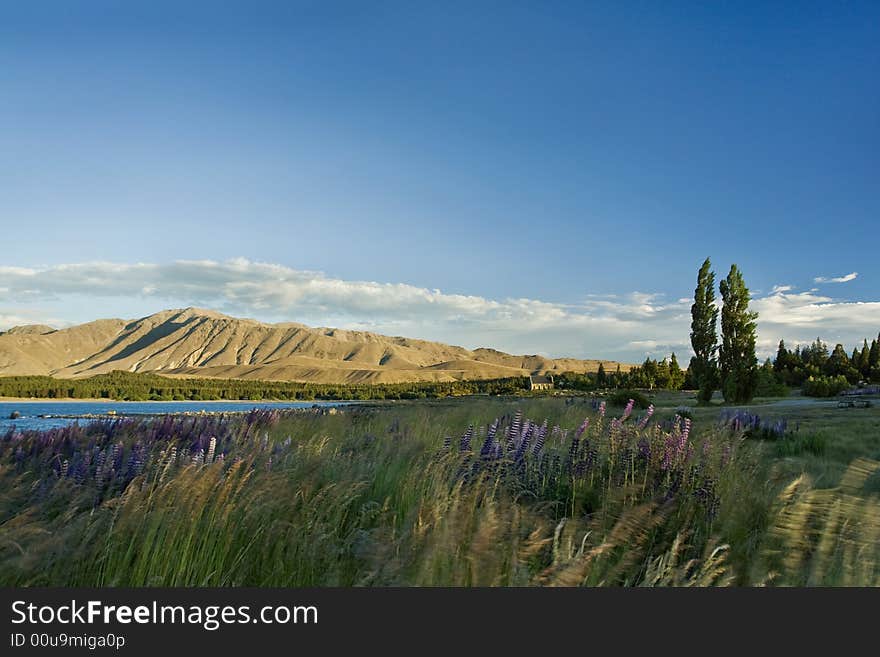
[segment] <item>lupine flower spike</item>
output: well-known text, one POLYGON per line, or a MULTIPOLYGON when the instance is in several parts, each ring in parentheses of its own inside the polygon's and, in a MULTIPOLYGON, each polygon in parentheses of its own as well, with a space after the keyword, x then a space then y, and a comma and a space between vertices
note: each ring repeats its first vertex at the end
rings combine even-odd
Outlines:
POLYGON ((646 415, 642 418, 638 424, 638 429, 643 430, 647 425, 654 412, 654 405, 652 404, 648 406, 646 411, 646 415))

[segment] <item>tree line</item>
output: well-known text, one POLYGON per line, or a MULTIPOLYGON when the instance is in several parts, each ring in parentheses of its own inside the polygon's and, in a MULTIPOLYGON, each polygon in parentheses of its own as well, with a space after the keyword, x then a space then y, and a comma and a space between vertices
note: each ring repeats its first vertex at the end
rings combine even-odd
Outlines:
POLYGON ((661 360, 648 358, 640 365, 623 373, 619 365, 615 372, 607 373, 601 363, 597 373, 567 372, 556 377, 557 386, 564 389, 586 391, 610 388, 641 389, 696 390, 699 403, 708 403, 719 388, 727 403, 747 404, 756 396, 785 396, 791 387, 800 387, 806 396, 831 396, 860 383, 880 383, 880 335, 869 343, 866 338, 849 353, 841 343, 831 349, 818 337, 814 343, 789 349, 780 341, 775 359, 768 359, 759 367, 756 354, 757 314, 749 309, 750 292, 737 265, 732 265, 726 278, 719 282, 720 304, 716 303, 715 276, 709 257, 699 268, 691 313, 691 343, 694 354, 686 370, 681 369, 675 354, 661 360), (722 331, 718 335, 719 318, 722 331))
POLYGON ((863 383, 880 383, 880 333, 869 345, 866 338, 848 354, 843 344, 838 343, 830 352, 827 344, 818 338, 813 343, 803 346, 798 345, 792 350, 788 349, 784 340, 780 340, 774 361, 765 363, 766 368, 772 367, 773 374, 777 381, 786 385, 802 387, 804 394, 815 396, 832 396, 845 389, 863 383))
POLYGON ((620 389, 658 389, 679 390, 686 386, 688 380, 686 371, 681 368, 674 352, 668 358, 658 359, 646 358, 642 364, 623 372, 618 364, 615 372, 607 372, 601 362, 598 371, 594 373, 586 373, 566 372, 555 377, 556 387, 569 390, 588 391, 613 388, 620 389))
POLYGON ((477 394, 499 395, 520 393, 528 388, 528 378, 524 377, 471 381, 437 382, 420 382, 393 384, 347 384, 343 385, 234 379, 172 378, 155 374, 115 371, 110 373, 79 379, 59 379, 47 376, 16 376, 0 377, 0 397, 44 398, 107 399, 135 401, 270 400, 297 401, 324 400, 384 400, 436 398, 477 394))

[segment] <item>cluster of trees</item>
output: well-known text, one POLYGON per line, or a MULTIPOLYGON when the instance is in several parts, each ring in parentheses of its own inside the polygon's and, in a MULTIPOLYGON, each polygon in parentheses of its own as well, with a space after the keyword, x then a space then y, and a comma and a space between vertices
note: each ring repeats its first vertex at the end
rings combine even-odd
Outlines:
POLYGON ((753 399, 759 384, 758 362, 755 351, 757 313, 749 311, 750 293, 736 264, 731 266, 728 276, 720 282, 719 289, 721 296, 721 339, 719 344, 717 332, 719 309, 715 302, 715 275, 711 268, 711 260, 707 258, 699 270, 692 309, 691 342, 694 353, 688 368, 698 389, 698 399, 705 404, 710 400, 716 389, 720 388, 726 402, 740 404, 747 403, 753 399))
POLYGON ((0 396, 31 398, 95 398, 136 401, 207 400, 363 400, 435 398, 476 394, 517 394, 528 388, 528 378, 522 377, 478 381, 428 382, 371 385, 367 384, 341 385, 232 379, 172 378, 151 374, 116 371, 111 373, 80 379, 58 379, 46 376, 20 376, 0 377, 0 396))
POLYGON ((622 389, 661 389, 678 390, 686 386, 687 374, 680 366, 676 356, 673 352, 670 357, 659 360, 648 358, 640 365, 623 373, 618 365, 616 372, 607 373, 602 363, 596 373, 584 373, 566 372, 556 377, 555 382, 558 388, 571 390, 586 391, 611 388, 622 389))
MULTIPOLYGON (((861 346, 855 346, 850 354, 839 342, 830 352, 828 345, 818 338, 811 344, 788 349, 784 341, 780 341, 775 359, 772 364, 773 375, 778 382, 790 386, 801 386, 805 395, 821 397, 833 396, 846 389, 863 382, 880 383, 880 335, 869 344, 865 338, 861 346)), ((770 367, 769 360, 764 367, 770 367)))
POLYGON ((626 374, 618 387, 623 388, 637 388, 678 390, 682 388, 686 381, 686 372, 681 369, 674 351, 670 357, 659 360, 648 358, 640 366, 633 368, 626 374))
MULTIPOLYGON (((748 374, 752 396, 769 397, 787 396, 791 387, 801 387, 805 395, 821 397, 832 396, 861 382, 880 383, 880 335, 869 344, 866 339, 849 354, 840 343, 830 351, 827 344, 818 339, 814 343, 789 350, 781 340, 775 359, 768 359, 748 374)), ((670 357, 659 360, 648 358, 640 365, 623 373, 618 365, 616 372, 607 372, 601 364, 597 373, 584 373, 566 372, 555 378, 557 388, 580 391, 593 391, 603 389, 636 389, 697 390, 702 402, 712 397, 709 388, 700 385, 700 363, 693 358, 687 371, 680 368, 676 355, 672 353, 670 357)), ((720 380, 723 374, 716 361, 713 373, 711 360, 709 372, 720 380)))
POLYGON ((732 265, 728 274, 718 285, 721 304, 716 304, 715 277, 709 257, 699 269, 692 308, 691 342, 694 353, 686 370, 681 370, 674 354, 659 361, 649 358, 641 365, 625 372, 606 373, 602 365, 597 373, 586 374, 566 373, 557 377, 558 388, 588 391, 605 388, 632 389, 697 389, 699 402, 707 403, 719 388, 727 403, 747 404, 756 396, 785 396, 791 387, 801 387, 805 395, 832 396, 860 382, 880 383, 880 335, 869 344, 866 338, 849 353, 840 343, 831 350, 819 338, 811 344, 790 350, 781 340, 775 360, 769 359, 760 367, 756 354, 757 313, 749 310, 750 293, 736 264, 732 265), (719 317, 720 321, 720 340, 718 333, 719 317))
POLYGON ((842 344, 836 344, 833 350, 829 351, 828 345, 819 339, 806 346, 796 346, 794 350, 789 350, 783 341, 780 341, 773 366, 774 371, 780 381, 791 386, 802 386, 811 378, 816 379, 822 377, 831 378, 844 377, 850 385, 863 381, 880 382, 880 335, 869 344, 866 339, 849 354, 842 344))

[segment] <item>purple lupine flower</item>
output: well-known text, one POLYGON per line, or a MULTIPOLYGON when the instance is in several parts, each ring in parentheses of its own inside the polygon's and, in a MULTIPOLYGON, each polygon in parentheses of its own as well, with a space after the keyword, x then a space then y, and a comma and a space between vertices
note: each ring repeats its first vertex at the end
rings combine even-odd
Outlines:
POLYGON ((673 461, 676 442, 674 438, 671 436, 666 439, 664 446, 664 451, 660 466, 662 470, 669 470, 673 461))
POLYGON ((511 423, 508 427, 506 433, 505 449, 508 453, 513 451, 517 447, 522 419, 522 411, 517 411, 511 423))
POLYGON ((495 437, 500 422, 497 418, 490 426, 486 434, 486 437, 481 448, 480 454, 483 458, 490 456, 494 453, 495 437))
POLYGON ((113 446, 111 458, 112 467, 117 470, 120 469, 122 461, 123 443, 120 441, 113 446))
POLYGON ((133 475, 138 475, 143 472, 146 464, 146 457, 147 451, 145 447, 141 446, 136 446, 135 451, 134 449, 133 475))
POLYGON ((544 423, 537 429, 536 440, 532 450, 533 455, 537 456, 544 447, 546 436, 548 429, 548 420, 545 419, 544 423))
POLYGON ((580 439, 577 434, 573 438, 572 442, 570 446, 568 454, 566 463, 570 466, 574 463, 578 453, 580 444, 580 439))
POLYGON ((585 461, 588 469, 592 467, 598 460, 598 451, 595 446, 591 445, 590 441, 586 440, 583 446, 583 450, 585 454, 585 461))
POLYGON ((533 432, 530 427, 530 430, 526 432, 517 448, 513 458, 514 462, 519 463, 522 461, 528 448, 533 432))
POLYGON ((690 418, 684 418, 684 426, 682 430, 678 440, 678 452, 683 453, 688 445, 688 442, 691 425, 691 421, 690 418))
POLYGON ((471 440, 474 434, 474 429, 473 425, 469 425, 468 429, 462 436, 460 440, 460 452, 470 451, 471 447, 471 440))
POLYGON ((598 412, 599 418, 604 418, 606 411, 606 403, 604 400, 600 402, 598 412))
POLYGON ((575 436, 576 439, 580 439, 583 434, 585 433, 589 426, 590 421, 590 417, 586 417, 576 431, 575 436))
POLYGON ((514 416, 513 420, 508 428, 508 435, 511 437, 518 437, 519 435, 522 423, 522 412, 518 410, 514 416))
POLYGON ((534 435, 534 429, 535 425, 528 419, 525 419, 521 432, 517 439, 517 447, 519 447, 528 436, 534 435))
POLYGON ((650 404, 646 411, 646 415, 639 421, 638 426, 638 430, 643 430, 647 425, 654 412, 655 408, 653 404, 650 404))

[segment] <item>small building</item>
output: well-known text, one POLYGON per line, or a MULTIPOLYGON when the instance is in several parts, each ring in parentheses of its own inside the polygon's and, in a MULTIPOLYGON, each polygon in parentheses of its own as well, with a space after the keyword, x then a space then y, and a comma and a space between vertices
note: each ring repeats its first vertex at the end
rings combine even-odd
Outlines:
POLYGON ((554 385, 552 376, 536 375, 531 375, 529 378, 529 388, 531 391, 542 390, 549 390, 553 389, 554 385))

